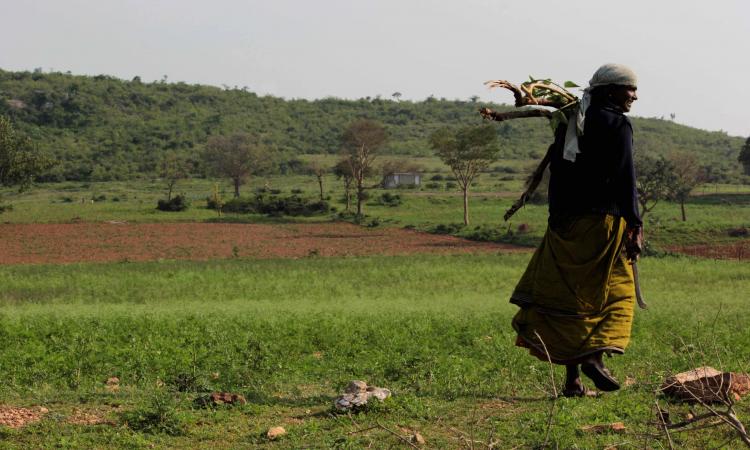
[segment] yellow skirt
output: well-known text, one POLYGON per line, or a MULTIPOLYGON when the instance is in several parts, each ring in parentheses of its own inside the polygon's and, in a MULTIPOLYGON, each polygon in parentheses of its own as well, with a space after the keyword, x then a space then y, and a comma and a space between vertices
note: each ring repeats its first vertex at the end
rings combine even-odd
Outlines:
POLYGON ((540 246, 536 251, 511 297, 511 302, 521 307, 511 323, 518 335, 517 345, 529 348, 532 354, 546 361, 548 354, 552 362, 559 364, 575 364, 594 352, 623 353, 629 342, 633 316, 635 292, 632 268, 621 250, 625 232, 625 220, 615 216, 590 214, 578 217, 553 221, 547 230, 540 246))

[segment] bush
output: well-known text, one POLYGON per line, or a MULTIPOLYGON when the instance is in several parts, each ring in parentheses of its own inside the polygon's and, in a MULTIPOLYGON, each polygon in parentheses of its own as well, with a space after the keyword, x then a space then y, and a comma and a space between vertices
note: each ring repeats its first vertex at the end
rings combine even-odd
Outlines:
POLYGON ((187 210, 189 207, 189 202, 184 195, 177 195, 174 197, 170 199, 172 200, 160 199, 158 200, 157 209, 161 211, 171 212, 175 212, 187 210))
POLYGON ((454 223, 452 224, 439 224, 429 230, 431 233, 438 234, 455 234, 462 230, 465 226, 459 223, 454 223))
POLYGON ((286 197, 265 197, 259 196, 256 200, 256 207, 258 212, 274 216, 308 216, 328 213, 330 209, 328 202, 324 201, 308 201, 296 195, 286 197))
MULTIPOLYGON (((328 202, 319 200, 311 201, 303 198, 297 195, 293 195, 286 197, 272 195, 268 196, 264 195, 259 195, 254 198, 248 198, 238 197, 228 201, 224 204, 222 210, 226 212, 243 214, 254 213, 266 214, 272 216, 308 216, 328 213, 331 209, 328 202)), ((207 204, 209 208, 215 209, 217 207, 211 199, 207 199, 207 204)))
POLYGON ((440 183, 434 182, 430 182, 425 184, 425 188, 429 189, 438 190, 442 189, 442 184, 440 183))
POLYGON ((445 188, 447 190, 453 190, 457 188, 458 187, 457 183, 450 181, 446 183, 445 188))
POLYGON ((185 426, 176 411, 176 406, 171 398, 164 395, 160 395, 154 397, 149 404, 140 406, 131 411, 124 412, 121 419, 126 422, 129 428, 136 431, 155 434, 156 433, 162 433, 170 435, 178 435, 183 434, 185 430, 185 426))
POLYGON ((293 188, 292 190, 291 188, 291 193, 294 194, 302 194, 303 192, 303 190, 299 188, 293 188))
MULTIPOLYGON (((236 197, 224 203, 221 210, 224 212, 245 214, 258 212, 257 208, 257 204, 255 199, 240 197, 236 197)), ((207 198, 208 207, 212 209, 217 209, 216 201, 210 198, 207 198)))
POLYGON ((444 180, 444 177, 442 175, 438 174, 431 176, 430 180, 435 181, 440 181, 444 180))
POLYGON ((402 202, 401 196, 397 194, 393 194, 389 192, 384 192, 378 200, 378 204, 385 206, 394 207, 401 206, 402 202))

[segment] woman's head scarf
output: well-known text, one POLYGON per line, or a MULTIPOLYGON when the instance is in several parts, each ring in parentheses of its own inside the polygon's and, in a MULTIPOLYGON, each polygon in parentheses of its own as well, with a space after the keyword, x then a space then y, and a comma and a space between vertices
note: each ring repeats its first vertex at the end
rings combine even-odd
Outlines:
POLYGON ((609 85, 617 85, 637 87, 637 77, 633 71, 625 65, 609 63, 602 66, 596 71, 589 82, 589 86, 585 89, 577 110, 570 118, 566 132, 565 143, 563 154, 563 158, 571 162, 575 162, 576 156, 580 151, 578 145, 578 137, 583 135, 585 122, 585 114, 590 104, 591 98, 591 91, 597 87, 609 85))

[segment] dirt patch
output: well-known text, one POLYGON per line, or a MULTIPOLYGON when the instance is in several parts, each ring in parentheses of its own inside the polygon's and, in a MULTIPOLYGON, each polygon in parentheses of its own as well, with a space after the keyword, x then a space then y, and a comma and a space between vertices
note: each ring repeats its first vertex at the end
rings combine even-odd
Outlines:
POLYGON ((85 426, 106 424, 107 425, 113 425, 113 423, 98 415, 83 411, 74 409, 70 416, 66 420, 66 422, 74 425, 78 425, 85 426))
POLYGON ((666 248, 669 251, 686 255, 715 259, 722 259, 746 261, 750 261, 750 239, 730 244, 707 244, 684 246, 670 246, 666 248))
POLYGON ((419 253, 444 254, 487 252, 527 252, 531 249, 505 244, 469 241, 451 236, 427 234, 411 230, 391 228, 370 229, 347 223, 303 224, 227 224, 193 223, 139 224, 115 223, 70 223, 66 224, 0 224, 0 264, 58 263, 129 261, 144 261, 162 259, 204 260, 238 257, 267 258, 297 258, 313 256, 344 256, 395 255, 419 253))
POLYGON ((0 426, 4 426, 12 428, 20 428, 34 422, 41 420, 42 416, 48 412, 47 408, 39 407, 32 409, 15 407, 0 405, 0 426))

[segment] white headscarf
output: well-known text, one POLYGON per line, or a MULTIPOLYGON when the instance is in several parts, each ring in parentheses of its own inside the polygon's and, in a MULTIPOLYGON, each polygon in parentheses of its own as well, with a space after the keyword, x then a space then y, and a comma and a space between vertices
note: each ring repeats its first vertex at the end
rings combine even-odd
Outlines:
POLYGON ((623 65, 610 63, 602 66, 595 72, 579 103, 577 110, 573 114, 568 122, 565 139, 563 158, 568 161, 575 162, 576 156, 580 151, 578 145, 578 137, 584 134, 585 114, 590 104, 591 98, 590 91, 599 86, 612 85, 637 86, 637 77, 631 69, 623 65))

